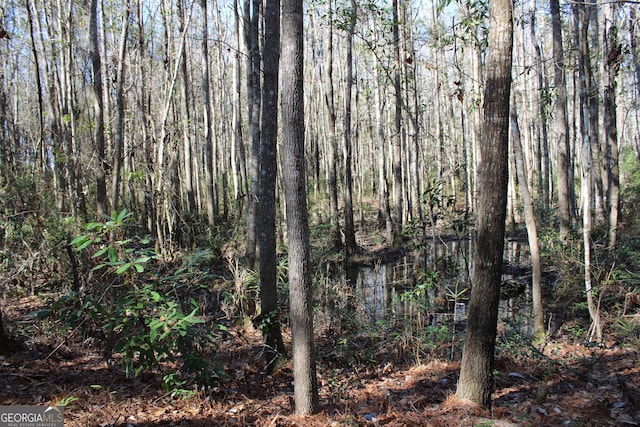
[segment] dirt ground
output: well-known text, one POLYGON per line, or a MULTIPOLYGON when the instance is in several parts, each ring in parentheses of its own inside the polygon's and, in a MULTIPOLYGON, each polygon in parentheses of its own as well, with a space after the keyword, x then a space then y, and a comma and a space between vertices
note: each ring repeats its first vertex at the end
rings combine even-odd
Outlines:
POLYGON ((615 426, 640 424, 640 371, 637 349, 624 348, 613 341, 602 347, 577 344, 566 338, 560 338, 533 352, 514 349, 498 352, 496 365, 494 404, 490 412, 454 398, 459 369, 459 360, 444 360, 436 357, 419 363, 395 360, 381 336, 373 350, 374 360, 363 361, 358 355, 358 348, 370 341, 351 340, 350 358, 336 357, 336 339, 325 333, 318 337, 318 375, 320 387, 320 412, 312 417, 301 418, 293 415, 293 390, 290 366, 286 366, 271 376, 264 375, 259 334, 251 327, 237 326, 230 329, 230 335, 220 346, 218 357, 224 367, 226 380, 211 390, 200 390, 187 399, 163 392, 161 373, 146 373, 129 379, 116 361, 105 361, 92 342, 71 337, 63 344, 38 340, 38 325, 25 315, 39 305, 33 296, 11 301, 6 311, 15 315, 9 320, 32 331, 33 339, 16 345, 15 353, 0 358, 0 403, 4 405, 47 405, 66 404, 65 425, 72 427, 113 426, 447 426, 615 426))

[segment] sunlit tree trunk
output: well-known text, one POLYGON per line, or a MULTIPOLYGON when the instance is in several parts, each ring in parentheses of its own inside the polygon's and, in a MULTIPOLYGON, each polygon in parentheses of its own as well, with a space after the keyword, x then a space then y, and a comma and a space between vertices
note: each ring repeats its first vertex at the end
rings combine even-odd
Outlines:
POLYGON ((38 134, 38 143, 35 154, 36 156, 37 162, 43 172, 45 169, 45 164, 44 160, 46 157, 45 137, 44 108, 44 94, 42 84, 42 79, 40 65, 40 55, 36 46, 35 28, 33 23, 34 19, 30 0, 26 0, 26 10, 29 29, 29 38, 30 46, 33 56, 34 61, 35 81, 37 90, 38 102, 38 111, 39 125, 38 134))
POLYGON ((622 59, 622 46, 619 42, 617 25, 615 21, 616 7, 615 3, 604 4, 605 16, 603 42, 606 55, 604 65, 606 83, 604 91, 604 111, 605 153, 605 163, 607 174, 608 244, 608 249, 613 250, 616 245, 618 226, 619 198, 620 189, 619 185, 618 148, 618 130, 617 125, 616 102, 617 77, 622 59))
MULTIPOLYGON (((389 186, 387 174, 387 158, 389 153, 385 129, 385 103, 382 82, 386 79, 382 75, 380 62, 375 52, 373 56, 374 63, 375 75, 374 83, 375 87, 375 134, 377 151, 378 171, 378 224, 385 229, 385 237, 387 244, 392 244, 394 237, 393 223, 389 198, 389 186)), ((375 18, 371 18, 373 34, 377 32, 377 27, 375 22, 375 18)))
MULTIPOLYGON (((186 198, 186 211, 196 213, 196 203, 194 185, 193 160, 192 140, 190 128, 192 119, 191 115, 190 100, 190 82, 188 70, 187 51, 186 46, 182 49, 182 53, 178 60, 180 62, 181 86, 180 109, 180 116, 182 128, 182 143, 183 176, 182 180, 186 198)), ((185 18, 184 0, 177 0, 178 29, 181 34, 186 30, 185 24, 186 16, 185 18)))
POLYGON ((532 272, 532 296, 533 326, 534 336, 541 338, 545 332, 544 313, 542 299, 541 276, 541 261, 533 199, 529 190, 526 166, 523 153, 520 129, 518 123, 518 118, 515 103, 513 103, 511 111, 511 122, 512 144, 516 167, 517 177, 521 195, 523 200, 525 223, 527 231, 530 253, 532 272))
POLYGON ((559 4, 559 0, 550 0, 550 5, 552 28, 553 50, 554 85, 556 92, 556 98, 554 112, 557 140, 557 187, 558 209, 560 240, 566 241, 571 230, 572 222, 572 207, 571 198, 573 193, 570 189, 573 184, 570 180, 569 170, 572 166, 571 160, 571 146, 569 140, 569 127, 567 113, 567 99, 565 75, 565 69, 564 52, 562 36, 562 25, 559 4))
POLYGON ((551 189, 550 183, 552 174, 548 140, 547 107, 549 103, 547 99, 548 93, 547 89, 548 85, 545 73, 544 60, 542 52, 542 47, 537 35, 538 23, 536 19, 537 11, 536 0, 533 0, 530 15, 531 20, 530 25, 531 40, 533 44, 534 50, 538 88, 537 104, 538 102, 538 112, 539 132, 540 149, 538 154, 542 165, 540 173, 540 194, 545 213, 549 211, 550 207, 551 189))
MULTIPOLYGON (((637 16, 637 7, 634 5, 629 5, 629 22, 628 26, 629 32, 629 43, 633 65, 634 79, 636 90, 632 96, 637 106, 640 101, 640 54, 638 44, 638 29, 640 26, 637 16)), ((640 132, 640 119, 638 109, 637 107, 634 112, 635 117, 636 133, 640 132)), ((635 140, 636 157, 640 160, 640 136, 636 135, 635 140)))
POLYGON ((245 266, 250 269, 254 268, 256 257, 257 234, 256 230, 258 195, 259 168, 258 161, 260 146, 261 72, 260 74, 261 60, 259 41, 259 18, 261 14, 261 0, 245 0, 244 7, 245 42, 248 54, 246 59, 247 69, 247 98, 249 123, 251 139, 248 169, 249 180, 246 219, 247 217, 247 231, 245 249, 245 266))
POLYGON ((590 54, 588 39, 589 18, 587 7, 583 4, 574 4, 574 9, 578 46, 577 56, 578 62, 578 71, 580 79, 579 90, 579 103, 582 162, 582 200, 583 230, 582 234, 584 254, 584 283, 588 309, 592 323, 590 330, 590 338, 600 341, 602 336, 600 317, 599 311, 595 303, 591 261, 592 246, 591 241, 593 209, 593 191, 594 181, 592 177, 593 172, 592 165, 592 139, 593 135, 591 111, 590 98, 593 82, 591 75, 590 54))
POLYGON ((215 224, 217 217, 217 211, 214 182, 213 149, 213 135, 212 118, 211 97, 208 41, 209 35, 208 4, 208 0, 200 0, 200 4, 202 11, 202 82, 203 108, 204 132, 205 143, 204 156, 204 168, 206 195, 207 217, 209 225, 215 224))
POLYGON ((116 119, 114 133, 114 143, 113 164, 111 197, 112 203, 112 209, 116 212, 119 208, 119 203, 123 162, 124 152, 124 124, 125 114, 124 97, 125 65, 129 23, 130 8, 125 7, 123 12, 121 36, 119 41, 118 60, 116 95, 116 119))
POLYGON ((495 0, 490 3, 490 18, 484 102, 484 126, 479 151, 481 160, 478 172, 478 190, 476 250, 472 290, 469 305, 469 313, 459 381, 456 396, 462 399, 468 399, 484 407, 490 407, 493 381, 494 356, 505 227, 508 168, 509 110, 510 100, 512 54, 513 46, 513 4, 511 0, 495 0))
POLYGON ((283 167, 286 207, 288 242, 288 257, 291 321, 295 412, 300 415, 312 414, 318 410, 318 387, 316 371, 313 317, 313 307, 307 202, 306 198, 304 106, 303 33, 303 6, 301 0, 282 0, 282 74, 288 76, 282 83, 282 119, 284 160, 283 167))
POLYGON ((328 151, 327 168, 327 172, 328 178, 327 187, 329 199, 329 218, 331 225, 331 240, 335 248, 340 248, 342 245, 338 206, 338 187, 337 154, 336 119, 333 77, 333 12, 332 0, 328 1, 328 27, 326 55, 326 68, 324 76, 324 93, 325 105, 327 113, 327 147, 328 151))
POLYGON ((402 144, 402 103, 401 76, 400 72, 401 68, 400 47, 399 22, 399 7, 398 0, 392 0, 392 19, 393 54, 394 60, 393 81, 395 104, 393 138, 393 161, 392 165, 393 175, 394 217, 394 243, 398 243, 402 233, 404 209, 403 192, 402 144))

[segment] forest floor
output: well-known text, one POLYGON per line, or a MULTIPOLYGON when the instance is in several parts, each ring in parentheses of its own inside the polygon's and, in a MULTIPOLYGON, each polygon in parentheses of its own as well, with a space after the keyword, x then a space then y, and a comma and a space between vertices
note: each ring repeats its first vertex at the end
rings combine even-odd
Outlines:
MULTIPOLYGON (((460 349, 456 349, 454 359, 434 356, 422 361, 398 356, 398 348, 387 348, 391 341, 380 335, 374 339, 363 335, 352 336, 346 341, 326 330, 317 338, 320 413, 304 419, 293 415, 292 369, 286 365, 271 376, 264 375, 260 334, 251 326, 237 325, 229 328, 229 336, 219 344, 218 358, 224 367, 226 380, 218 387, 183 398, 163 392, 161 373, 145 373, 129 379, 119 364, 105 362, 98 349, 76 337, 61 345, 34 334, 12 354, 0 358, 0 403, 4 405, 51 405, 66 403, 65 425, 73 427, 110 426, 373 426, 615 426, 640 424, 640 368, 638 350, 610 342, 602 347, 578 343, 568 337, 558 337, 541 348, 503 342, 496 361, 494 404, 490 412, 456 400, 453 395, 458 378, 460 349), (366 358, 361 352, 365 347, 369 350, 366 358)), ((35 332, 40 328, 29 314, 43 305, 42 297, 24 296, 5 301, 10 322, 35 332)))

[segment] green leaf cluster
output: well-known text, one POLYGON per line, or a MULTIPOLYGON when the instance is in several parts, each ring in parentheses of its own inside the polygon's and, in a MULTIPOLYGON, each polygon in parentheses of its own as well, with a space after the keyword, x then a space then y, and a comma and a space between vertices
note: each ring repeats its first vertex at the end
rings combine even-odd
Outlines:
POLYGON ((133 217, 125 210, 113 214, 103 223, 92 222, 86 225, 84 234, 72 240, 71 245, 77 251, 91 254, 87 259, 90 263, 98 262, 90 270, 103 272, 99 279, 82 290, 65 294, 47 308, 34 314, 41 319, 53 317, 67 330, 81 326, 84 332, 99 330, 105 339, 105 345, 115 351, 128 375, 137 375, 146 370, 158 370, 164 374, 164 386, 167 391, 184 390, 185 385, 193 382, 210 386, 220 375, 215 359, 215 338, 226 333, 223 327, 210 331, 205 327, 202 310, 195 298, 186 291, 202 291, 202 285, 191 282, 202 280, 203 275, 193 274, 189 265, 161 278, 153 264, 156 258, 148 239, 128 236, 124 226, 133 217))

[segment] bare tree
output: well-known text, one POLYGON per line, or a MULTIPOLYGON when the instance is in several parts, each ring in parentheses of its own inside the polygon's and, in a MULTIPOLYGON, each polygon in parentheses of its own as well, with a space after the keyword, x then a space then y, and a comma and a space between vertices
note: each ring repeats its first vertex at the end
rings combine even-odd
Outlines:
POLYGON ((538 241, 537 228, 533 200, 528 185, 526 165, 524 159, 520 128, 519 129, 517 110, 514 102, 511 108, 512 145, 515 161, 518 183, 523 200, 525 221, 527 231, 531 261, 532 271, 532 296, 533 326, 534 336, 541 339, 545 331, 544 316, 542 297, 541 279, 542 273, 540 250, 538 241))
POLYGON ((495 0, 490 3, 490 20, 484 101, 484 125, 479 153, 477 223, 475 266, 473 277, 473 284, 469 306, 469 314, 459 382, 456 397, 467 399, 485 407, 490 406, 493 380, 494 355, 505 228, 508 166, 509 114, 513 41, 513 4, 511 0, 495 0))
POLYGON ((331 239, 333 244, 336 248, 340 248, 342 244, 340 225, 339 221, 338 200, 337 144, 336 129, 336 110, 335 106, 333 65, 334 49, 333 37, 334 19, 334 13, 332 1, 328 0, 328 28, 326 54, 326 67, 324 75, 324 96, 327 115, 327 135, 328 139, 327 150, 328 148, 327 172, 328 178, 327 187, 329 199, 329 215, 331 226, 331 239))
POLYGON ((571 146, 569 142, 569 125, 567 115, 567 95, 566 91, 564 51, 562 36, 562 25, 559 4, 559 0, 550 0, 550 8, 552 21, 553 53, 554 85, 557 98, 555 103, 554 114, 557 136, 557 185, 560 237, 562 241, 566 241, 571 230, 572 218, 571 199, 572 195, 570 178, 571 158, 571 146))
POLYGON ((125 116, 124 93, 125 72, 126 68, 125 64, 129 24, 129 18, 131 10, 129 6, 124 8, 122 20, 122 29, 119 43, 116 96, 116 120, 114 132, 114 145, 113 162, 112 185, 112 195, 111 197, 113 210, 118 210, 119 204, 121 181, 124 151, 124 121, 125 116))
POLYGON ((244 0, 244 28, 246 49, 248 53, 246 62, 247 74, 247 99, 251 138, 249 162, 249 186, 246 217, 247 221, 247 230, 245 250, 245 266, 251 269, 255 266, 257 238, 256 229, 258 195, 259 167, 258 163, 260 144, 261 75, 260 71, 261 59, 259 40, 259 18, 261 14, 262 4, 261 0, 244 0))
POLYGON ((605 164, 607 173, 608 242, 608 249, 613 250, 616 244, 618 229, 619 196, 620 192, 618 158, 618 133, 616 107, 616 99, 617 77, 623 57, 622 46, 618 40, 618 31, 615 16, 617 8, 615 3, 604 4, 605 16, 605 21, 603 39, 604 49, 607 55, 604 64, 605 77, 604 101, 605 164))
POLYGON ((203 111, 205 146, 204 153, 204 165, 206 196, 207 216, 208 222, 211 226, 216 222, 217 216, 217 210, 215 194, 213 156, 213 136, 212 117, 210 80, 209 57, 209 48, 208 41, 209 35, 208 4, 207 0, 201 0, 200 4, 202 11, 202 81, 203 111))
POLYGON ((266 348, 265 354, 270 372, 280 355, 285 353, 278 316, 277 285, 276 268, 277 264, 276 241, 276 190, 277 168, 278 100, 278 92, 280 53, 280 0, 269 0, 265 2, 264 17, 264 28, 263 69, 261 134, 259 158, 258 207, 260 214, 257 218, 258 244, 259 248, 261 315, 263 319, 263 335, 266 348))
POLYGON ((316 372, 313 318, 312 281, 311 277, 308 214, 306 194, 304 107, 303 64, 303 6, 301 0, 282 0, 282 73, 289 77, 282 82, 282 108, 284 161, 283 168, 287 218, 290 302, 290 313, 291 319, 295 409, 297 414, 302 415, 314 413, 318 406, 318 388, 316 372))
POLYGON ((343 192, 345 228, 344 227, 345 241, 345 249, 347 257, 355 253, 357 246, 355 234, 353 207, 353 179, 352 172, 353 152, 352 129, 352 108, 353 74, 353 40, 357 18, 357 5, 355 0, 351 0, 349 14, 349 23, 347 29, 346 52, 346 63, 345 94, 344 98, 345 108, 343 132, 344 138, 344 188, 343 192))
POLYGON ((94 101, 94 136, 98 161, 98 166, 96 170, 96 203, 97 215, 101 218, 105 215, 107 208, 106 171, 107 166, 105 148, 105 135, 104 122, 103 97, 102 64, 99 49, 98 26, 98 0, 91 0, 89 29, 90 37, 90 54, 92 65, 92 69, 94 101))
POLYGON ((590 330, 590 338, 600 341, 602 337, 602 331, 599 311, 594 298, 594 287, 591 262, 592 248, 591 236, 593 225, 593 205, 594 193, 593 164, 592 147, 594 136, 592 121, 597 119, 592 116, 592 103, 589 98, 593 95, 593 83, 588 36, 588 30, 590 22, 589 12, 585 4, 573 4, 578 42, 577 59, 580 84, 579 89, 579 103, 582 162, 582 192, 581 196, 583 203, 582 215, 583 217, 582 230, 584 257, 584 283, 588 309, 592 322, 590 330))

